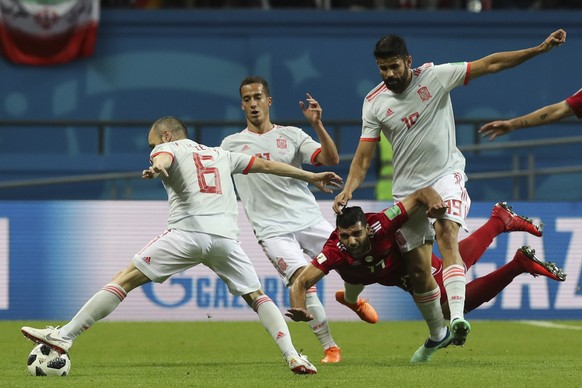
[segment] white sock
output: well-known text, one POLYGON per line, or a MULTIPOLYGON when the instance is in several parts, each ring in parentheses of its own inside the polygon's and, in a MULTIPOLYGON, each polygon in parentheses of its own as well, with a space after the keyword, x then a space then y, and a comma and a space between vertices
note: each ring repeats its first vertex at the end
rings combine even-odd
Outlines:
POLYGON ((290 333, 287 325, 279 309, 267 295, 262 295, 253 301, 252 308, 257 313, 262 324, 267 331, 275 341, 286 359, 292 355, 296 355, 297 353, 292 343, 290 333))
POLYGON ((440 303, 440 299, 441 295, 439 287, 438 287, 433 290, 428 292, 419 294, 415 293, 413 294, 413 298, 417 306, 426 322, 429 329, 429 336, 432 341, 441 341, 446 336, 446 329, 445 322, 440 303))
POLYGON ((122 287, 115 283, 108 283, 90 299, 84 305, 72 319, 72 320, 59 330, 59 334, 64 337, 71 339, 75 339, 82 333, 98 321, 109 315, 118 306, 120 302, 124 300, 127 294, 122 287))
POLYGON ((450 312, 451 323, 455 318, 464 318, 464 308, 465 302, 466 282, 465 269, 463 265, 453 264, 443 269, 443 281, 447 296, 450 312))
POLYGON ((306 297, 306 305, 307 311, 315 318, 308 322, 312 330, 320 342, 324 349, 331 348, 329 347, 337 346, 331 336, 331 334, 327 319, 325 310, 317 294, 316 287, 314 286, 307 290, 306 297))
POLYGON ((364 285, 360 285, 360 284, 357 285, 348 283, 344 283, 344 299, 347 303, 354 304, 358 302, 359 296, 364 289, 364 285))

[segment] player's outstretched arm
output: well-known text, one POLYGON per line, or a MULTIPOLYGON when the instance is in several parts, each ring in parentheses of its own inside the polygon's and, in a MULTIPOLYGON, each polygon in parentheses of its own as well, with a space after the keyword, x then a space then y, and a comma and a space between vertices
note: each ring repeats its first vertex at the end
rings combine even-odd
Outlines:
POLYGON ((333 205, 333 209, 336 214, 341 214, 341 209, 346 206, 352 197, 352 193, 357 189, 363 180, 364 180, 375 153, 377 143, 375 142, 360 141, 357 149, 351 164, 344 188, 336 197, 333 205))
POLYGON ((167 171, 173 162, 173 158, 170 154, 166 153, 161 153, 157 155, 152 159, 152 165, 147 169, 142 171, 142 179, 152 179, 157 177, 162 172, 167 178, 169 175, 167 171))
POLYGON ((520 50, 494 53, 478 60, 471 62, 471 66, 469 75, 469 79, 474 79, 483 75, 497 72, 514 67, 538 55, 549 51, 555 47, 562 45, 566 40, 566 31, 559 29, 550 34, 542 43, 537 46, 520 50))
POLYGON ((565 100, 558 103, 546 106, 528 114, 508 120, 501 120, 490 122, 482 126, 478 131, 483 137, 487 137, 491 141, 498 137, 518 129, 522 128, 538 126, 558 121, 564 118, 574 115, 574 111, 568 103, 565 100))
POLYGON ((307 311, 305 298, 306 298, 306 291, 314 285, 325 276, 325 273, 311 264, 310 264, 304 268, 299 276, 295 280, 290 289, 290 299, 291 307, 285 315, 295 321, 309 321, 313 319, 313 316, 307 311))
POLYGON ((424 207, 427 209, 426 212, 428 217, 433 218, 437 218, 443 215, 447 211, 448 207, 444 202, 439 194, 431 187, 426 187, 416 191, 405 198, 402 202, 407 213, 412 213, 419 210, 424 207))
POLYGON ((324 172, 316 173, 303 170, 287 164, 275 161, 258 158, 255 158, 253 163, 249 171, 251 173, 266 173, 276 175, 289 177, 302 180, 315 185, 320 190, 327 193, 332 193, 333 191, 330 187, 340 188, 343 180, 340 176, 332 172, 324 172))

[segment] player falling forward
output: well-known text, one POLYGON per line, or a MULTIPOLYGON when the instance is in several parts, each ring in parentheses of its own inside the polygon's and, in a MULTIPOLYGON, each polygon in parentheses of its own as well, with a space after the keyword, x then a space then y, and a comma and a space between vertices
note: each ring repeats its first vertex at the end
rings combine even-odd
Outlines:
MULTIPOLYGON (((343 280, 351 284, 361 284, 363 289, 365 285, 376 283, 386 286, 397 286, 412 294, 412 289, 396 245, 396 232, 408 218, 408 213, 414 211, 415 205, 406 200, 401 204, 395 205, 381 212, 364 214, 359 207, 344 208, 343 215, 337 216, 337 229, 331 236, 322 252, 303 273, 291 291, 291 308, 286 315, 295 320, 308 320, 309 316, 303 309, 302 302, 305 289, 318 281, 333 269, 339 273, 343 280)), ((529 273, 535 276, 541 275, 557 281, 565 281, 565 274, 555 264, 539 260, 531 248, 525 246, 517 250, 512 260, 492 273, 474 280, 467 285, 467 296, 464 313, 470 312, 497 295, 517 276, 523 273, 529 273)), ((473 233, 458 243, 465 267, 469 268, 476 263, 496 236, 504 232, 524 231, 537 236, 541 236, 541 228, 533 224, 529 218, 519 216, 505 203, 497 203, 493 209, 490 219, 473 233)), ((411 358, 412 363, 427 362, 437 350, 448 346, 452 340, 448 330, 446 336, 443 340, 427 339, 411 358)), ((447 318, 449 315, 447 298, 443 283, 443 264, 441 259, 432 255, 432 266, 435 279, 442 291, 440 302, 447 318)), ((336 292, 337 299, 343 299, 344 290, 336 292)), ((372 306, 360 299, 361 304, 366 304, 368 310, 373 310, 372 306)), ((361 317, 360 313, 351 306, 347 306, 357 313, 361 317)))

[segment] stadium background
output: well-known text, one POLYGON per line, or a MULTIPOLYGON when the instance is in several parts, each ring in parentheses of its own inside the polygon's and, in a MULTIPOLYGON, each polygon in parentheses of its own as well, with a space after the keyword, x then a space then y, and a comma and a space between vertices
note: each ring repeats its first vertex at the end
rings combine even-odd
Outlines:
MULTIPOLYGON (((273 120, 302 120, 297 103, 309 91, 323 104, 325 120, 358 120, 364 95, 379 81, 371 52, 375 41, 383 34, 396 33, 406 37, 415 65, 477 59, 489 53, 535 46, 558 27, 569 32, 566 45, 511 70, 475 81, 452 92, 456 118, 493 118, 514 116, 563 99, 582 86, 578 63, 582 57, 582 13, 505 11, 476 14, 458 11, 421 12, 279 11, 124 11, 103 11, 94 57, 48 68, 18 66, 0 59, 0 118, 4 120, 152 120, 172 114, 186 120, 237 120, 243 123, 237 86, 247 74, 259 74, 269 79, 274 100, 273 120)), ((149 201, 111 201, 103 200, 106 183, 76 192, 69 185, 55 190, 35 187, 0 190, 0 254, 0 319, 67 319, 148 241, 163 229, 167 210, 160 182, 148 182, 134 192, 149 201), (42 201, 43 195, 48 199, 73 198, 96 201, 42 201), (18 201, 32 196, 40 201, 18 201)), ((546 202, 514 203, 517 211, 543 220, 547 226, 542 240, 520 234, 502 235, 470 275, 483 275, 512 257, 514 250, 525 243, 534 246, 541 257, 557 262, 569 274, 566 282, 560 284, 523 275, 495 301, 472 314, 474 318, 499 319, 582 319, 580 232, 582 228, 582 180, 576 175, 557 181, 550 177, 538 187, 546 202)), ((81 127, 47 128, 40 126, 16 132, 8 127, 0 128, 0 159, 4 167, 1 181, 98 171, 104 167, 114 170, 141 169, 147 160, 146 127, 108 130, 105 153, 98 155, 97 136, 81 127)), ((161 286, 150 286, 134 292, 109 319, 122 320, 205 319, 256 319, 240 299, 234 301, 212 274, 200 268, 181 275, 161 286)), ((382 319, 419 319, 415 306, 401 290, 372 287, 366 293, 379 310, 382 319)), ((241 211, 242 242, 257 266, 265 288, 283 309, 288 302, 280 281, 256 244, 241 211)), ((333 274, 319 287, 331 320, 355 320, 355 314, 334 302, 333 294, 342 284, 333 274)), ((508 135, 498 141, 575 135, 580 126, 555 131, 553 126, 508 135)), ((559 152, 540 149, 539 157, 552 162, 565 159, 580 162, 579 145, 563 146, 559 152)), ((340 153, 355 151, 359 130, 356 125, 341 132, 340 153)), ((488 217, 493 201, 474 202, 470 222, 475 226, 488 217)), ((203 131, 201 141, 209 145, 218 145, 223 136, 240 128, 203 131)), ((474 131, 458 128, 459 145, 476 142, 474 131)), ((488 196, 505 201, 507 192, 488 188, 488 196)), ((388 204, 370 201, 363 204, 367 211, 379 210, 388 204)), ((498 150, 486 161, 493 164, 509 155, 498 150)), ((474 198, 483 198, 485 190, 477 185, 469 188, 474 198)), ((329 201, 320 201, 323 212, 332 220, 329 201)))
MULTIPOLYGON (((109 281, 114 273, 126 265, 133 255, 152 238, 163 231, 167 214, 167 204, 161 201, 39 201, 35 202, 0 202, 0 275, 0 319, 20 319, 65 320, 70 318, 93 293, 109 281)), ((566 282, 558 283, 544 277, 536 278, 526 274, 520 276, 498 297, 471 314, 472 319, 582 319, 582 296, 580 292, 582 237, 582 206, 578 203, 562 203, 549 206, 544 203, 516 203, 516 209, 545 222, 544 236, 539 238, 523 233, 503 234, 497 238, 483 257, 468 273, 468 280, 487 274, 511 259, 517 248, 530 244, 542 258, 556 262, 568 275, 566 282)), ((133 292, 108 319, 117 320, 253 320, 257 317, 240 297, 233 298, 222 281, 204 267, 200 266, 170 278, 165 284, 148 285, 133 292)), ((288 294, 276 272, 259 247, 240 208, 241 243, 254 262, 265 290, 282 310, 289 306, 288 294)), ((408 320, 421 318, 411 297, 399 289, 376 286, 367 287, 363 295, 375 305, 382 320, 408 320)), ((357 315, 334 300, 335 291, 343 286, 340 278, 333 272, 318 284, 318 290, 331 320, 358 320, 357 315)), ((491 211, 491 205, 478 203, 473 206, 468 224, 472 231, 486 221, 491 211)), ((387 203, 354 201, 368 211, 380 211, 387 203)), ((321 201, 321 207, 327 219, 333 221, 330 201, 321 201)))

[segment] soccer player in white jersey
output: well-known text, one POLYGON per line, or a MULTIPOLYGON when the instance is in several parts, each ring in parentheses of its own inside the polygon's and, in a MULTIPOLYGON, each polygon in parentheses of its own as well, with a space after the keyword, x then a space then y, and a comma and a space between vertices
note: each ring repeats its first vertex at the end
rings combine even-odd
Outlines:
MULTIPOLYGON (((259 174, 240 176, 234 176, 237 191, 258 241, 266 255, 277 270, 286 286, 290 287, 295 279, 308 264, 310 260, 318 254, 334 229, 323 217, 318 204, 306 183, 295 179, 259 174)), ((322 110, 317 101, 307 94, 307 107, 302 100, 299 106, 319 137, 319 144, 300 128, 273 124, 270 119, 270 108, 272 101, 267 81, 261 77, 251 76, 242 80, 240 87, 241 107, 245 114, 247 127, 243 131, 226 137, 220 147, 233 152, 239 152, 268 160, 275 160, 300 168, 303 163, 315 165, 338 165, 339 157, 335 144, 325 129, 321 120, 322 110)), ((332 338, 324 308, 314 287, 308 291, 307 309, 315 317, 309 324, 324 349, 325 355, 321 362, 340 362, 342 352, 332 338)))
POLYGON ((472 327, 464 318, 465 284, 465 269, 459 253, 457 238, 459 227, 465 228, 465 219, 470 207, 470 199, 465 187, 465 159, 456 146, 454 118, 450 95, 451 90, 478 77, 514 67, 565 42, 566 32, 560 29, 552 33, 538 46, 516 51, 495 53, 475 61, 436 65, 429 63, 412 69, 412 59, 402 38, 394 35, 382 37, 376 44, 374 53, 382 81, 365 97, 362 116, 362 134, 343 190, 336 196, 333 208, 336 213, 341 214, 341 208, 347 205, 353 193, 364 179, 383 131, 393 148, 393 197, 397 203, 418 188, 433 186, 448 205, 448 212, 431 224, 421 211, 400 229, 398 241, 405 258, 413 286, 413 297, 429 327, 429 338, 422 347, 443 347, 449 344, 463 345, 472 327), (436 231, 436 240, 444 262, 443 278, 451 311, 451 336, 446 336, 447 331, 439 301, 440 291, 430 271, 430 258, 436 231))
POLYGON ((60 328, 35 329, 30 327, 22 327, 22 333, 34 342, 47 344, 60 352, 68 352, 77 337, 96 322, 109 315, 124 299, 131 290, 151 281, 161 283, 173 275, 200 264, 209 267, 224 281, 233 295, 241 295, 257 314, 262 324, 281 350, 291 370, 297 374, 312 374, 318 372, 314 366, 296 351, 291 341, 289 330, 281 312, 269 297, 263 293, 256 271, 237 240, 238 233, 236 196, 230 174, 265 173, 276 174, 304 180, 314 184, 323 191, 332 192, 326 185, 339 186, 340 178, 332 172, 313 173, 304 171, 282 163, 265 161, 252 156, 229 152, 219 148, 210 148, 187 139, 187 130, 179 120, 173 117, 164 117, 154 123, 149 133, 148 140, 152 150, 150 155, 151 167, 142 173, 143 179, 151 179, 160 176, 168 194, 170 212, 166 230, 150 242, 134 256, 128 267, 121 271, 86 303, 69 323, 60 328))

